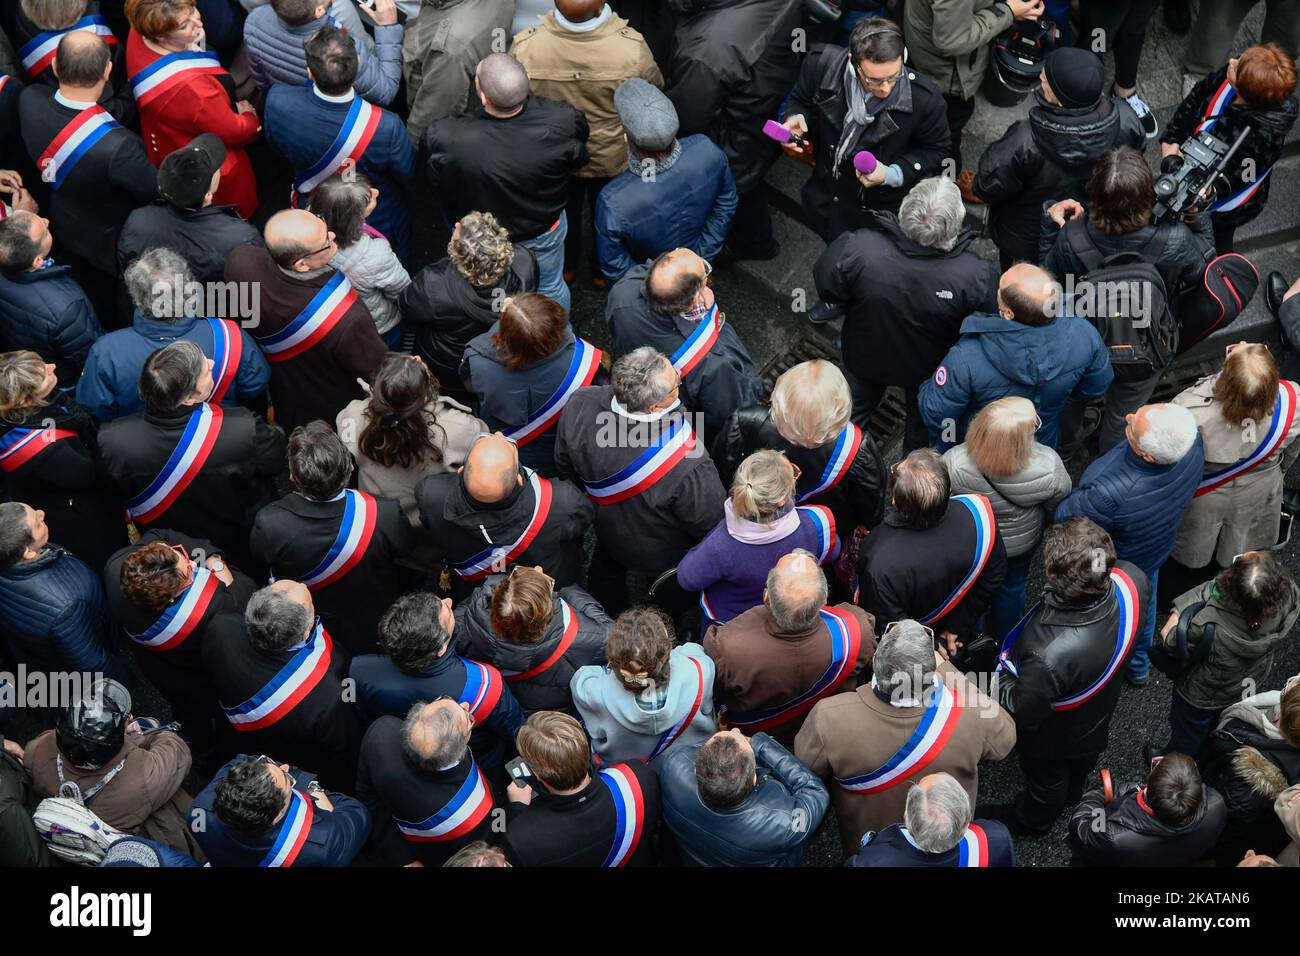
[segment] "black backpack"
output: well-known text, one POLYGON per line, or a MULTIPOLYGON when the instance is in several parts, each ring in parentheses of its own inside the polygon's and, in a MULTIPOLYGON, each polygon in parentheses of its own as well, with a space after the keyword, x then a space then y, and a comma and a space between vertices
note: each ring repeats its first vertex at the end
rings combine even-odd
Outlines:
POLYGON ((1170 308, 1164 281, 1155 265, 1170 239, 1169 231, 1159 230, 1142 252, 1128 251, 1104 256, 1088 234, 1084 217, 1076 217, 1066 224, 1063 231, 1066 244, 1087 271, 1076 280, 1076 296, 1072 313, 1089 320, 1096 328, 1108 350, 1116 381, 1133 382, 1147 379, 1163 371, 1172 363, 1178 348, 1179 326, 1170 308))

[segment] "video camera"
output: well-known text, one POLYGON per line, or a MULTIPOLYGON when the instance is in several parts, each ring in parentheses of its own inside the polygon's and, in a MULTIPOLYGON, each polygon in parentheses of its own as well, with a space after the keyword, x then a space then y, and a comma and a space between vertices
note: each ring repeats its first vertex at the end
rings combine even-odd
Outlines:
POLYGON ((1233 184, 1226 172, 1232 159, 1250 133, 1248 127, 1230 144, 1206 131, 1188 138, 1181 146, 1182 157, 1168 156, 1161 163, 1161 175, 1155 183, 1156 202, 1153 216, 1157 221, 1172 222, 1180 221, 1187 214, 1201 211, 1220 198, 1227 198, 1233 184))

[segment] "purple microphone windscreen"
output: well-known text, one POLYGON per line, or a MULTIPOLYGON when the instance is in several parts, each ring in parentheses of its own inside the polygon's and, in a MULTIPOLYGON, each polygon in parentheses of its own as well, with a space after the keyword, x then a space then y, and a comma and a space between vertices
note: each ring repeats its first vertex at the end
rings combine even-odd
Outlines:
POLYGON ((764 122, 763 133, 768 137, 780 143, 790 142, 793 137, 792 132, 774 120, 770 119, 764 122))
POLYGON ((853 165, 856 170, 866 175, 871 175, 875 170, 877 166, 877 161, 875 156, 869 151, 861 151, 856 153, 853 159, 853 165))

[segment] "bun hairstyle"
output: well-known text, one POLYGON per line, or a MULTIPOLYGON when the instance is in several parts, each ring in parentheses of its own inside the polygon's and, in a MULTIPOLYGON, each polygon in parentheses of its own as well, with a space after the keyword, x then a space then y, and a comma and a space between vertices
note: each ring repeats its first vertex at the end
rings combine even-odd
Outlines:
POLYGON ((730 488, 733 512, 741 519, 762 524, 770 523, 782 514, 786 505, 792 503, 796 484, 795 472, 783 453, 765 448, 752 454, 738 466, 730 488))
POLYGON ((443 452, 433 433, 435 426, 442 434, 442 441, 446 440, 445 433, 428 407, 438 398, 437 381, 423 364, 410 357, 393 353, 386 358, 375 377, 365 415, 365 424, 358 438, 358 447, 364 456, 386 467, 412 468, 427 458, 435 462, 443 461, 443 452))
POLYGON ((609 631, 606 642, 606 656, 612 672, 625 689, 633 693, 640 693, 657 685, 666 685, 670 676, 670 657, 676 640, 672 620, 660 609, 652 607, 637 607, 629 610, 620 615, 609 631))

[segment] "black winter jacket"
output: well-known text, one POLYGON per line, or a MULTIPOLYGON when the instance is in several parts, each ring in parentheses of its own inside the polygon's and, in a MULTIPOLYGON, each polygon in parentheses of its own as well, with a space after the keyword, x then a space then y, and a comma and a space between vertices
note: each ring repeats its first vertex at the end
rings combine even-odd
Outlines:
POLYGON ((184 257, 198 282, 222 281, 226 262, 231 250, 240 245, 265 246, 258 229, 241 217, 233 205, 208 206, 195 211, 179 210, 162 199, 135 210, 127 218, 118 238, 117 255, 119 270, 124 271, 128 265, 149 249, 160 246, 168 247, 184 257))
POLYGON ((1144 788, 1136 782, 1121 786, 1113 801, 1106 803, 1103 790, 1099 788, 1085 794, 1071 815, 1067 831, 1076 864, 1115 867, 1192 866, 1209 854, 1224 827, 1226 814, 1223 797, 1211 787, 1204 787, 1202 800, 1191 819, 1180 826, 1167 825, 1145 808, 1144 788), (1104 820, 1104 828, 1097 828, 1098 819, 1104 820))
MULTIPOLYGON (((1045 227, 1043 235, 1050 238, 1041 264, 1067 286, 1066 276, 1073 275, 1076 281, 1089 271, 1071 244, 1072 231, 1084 230, 1088 239, 1103 258, 1123 252, 1137 252, 1153 264, 1163 280, 1171 309, 1175 306, 1180 291, 1200 282, 1207 264, 1216 255, 1212 239, 1182 223, 1149 223, 1136 231, 1118 236, 1105 235, 1096 228, 1088 217, 1070 221, 1058 232, 1054 223, 1045 227)), ((1079 236, 1073 240, 1080 243, 1085 237, 1079 236)))
POLYGON ((0 868, 54 866, 54 859, 33 824, 31 814, 40 801, 34 790, 30 775, 16 757, 4 750, 0 742, 0 868))
POLYGON ((32 350, 47 362, 55 364, 60 386, 73 388, 80 376, 91 346, 104 333, 92 305, 84 292, 71 276, 69 267, 55 264, 51 263, 36 271, 0 272, 0 351, 32 350))
POLYGON ((989 232, 1003 254, 1012 259, 1038 262, 1037 242, 1043 202, 1086 197, 1086 183, 1103 152, 1124 145, 1141 149, 1145 137, 1139 120, 1128 104, 1118 97, 1104 97, 1091 107, 1071 108, 1051 105, 1036 91, 1037 103, 1026 118, 1013 123, 999 140, 990 145, 981 156, 973 189, 989 206, 989 232))

